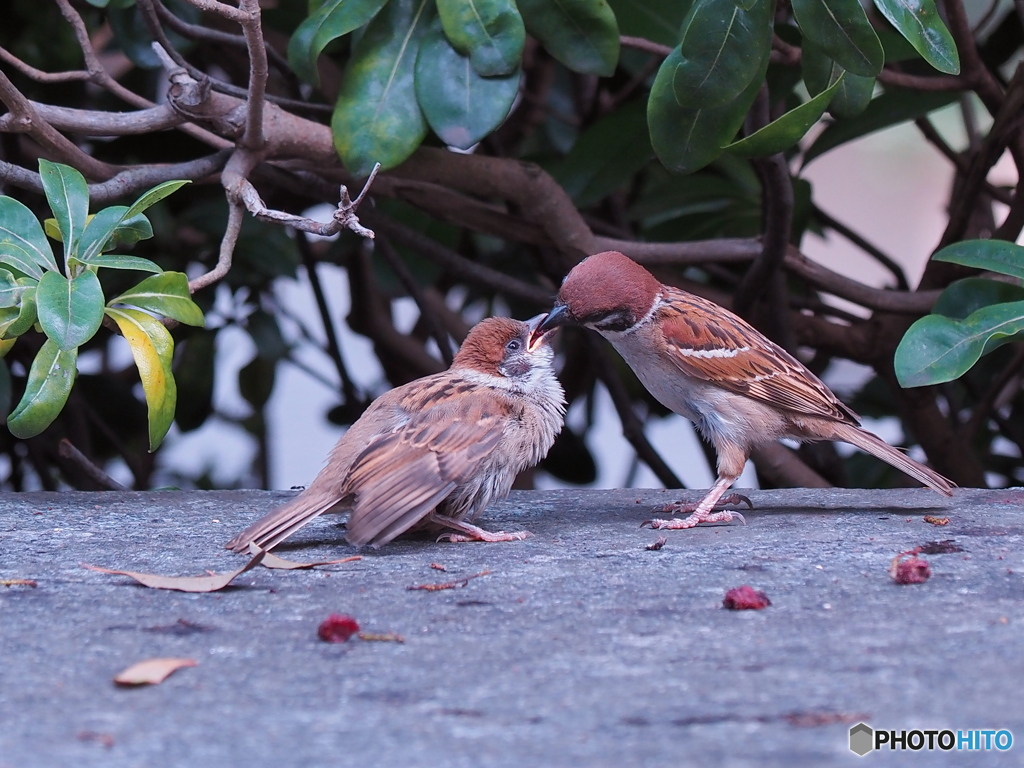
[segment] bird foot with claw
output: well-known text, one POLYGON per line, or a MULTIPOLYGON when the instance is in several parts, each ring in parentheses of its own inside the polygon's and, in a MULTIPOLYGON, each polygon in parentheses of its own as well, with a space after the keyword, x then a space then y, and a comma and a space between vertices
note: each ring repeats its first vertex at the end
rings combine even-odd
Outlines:
POLYGON ((471 542, 495 542, 518 541, 524 540, 533 535, 530 531, 507 532, 502 531, 494 532, 489 532, 479 528, 475 532, 459 533, 453 532, 445 533, 438 537, 437 542, 446 541, 454 543, 471 542))
POLYGON ((645 520, 640 527, 649 526, 653 529, 685 529, 694 527, 702 523, 727 523, 737 518, 742 524, 746 524, 745 518, 738 512, 720 509, 725 505, 745 503, 752 510, 753 505, 749 498, 743 495, 734 493, 720 500, 710 511, 703 514, 697 511, 700 504, 676 502, 656 507, 653 511, 657 513, 692 514, 685 518, 659 519, 645 520))

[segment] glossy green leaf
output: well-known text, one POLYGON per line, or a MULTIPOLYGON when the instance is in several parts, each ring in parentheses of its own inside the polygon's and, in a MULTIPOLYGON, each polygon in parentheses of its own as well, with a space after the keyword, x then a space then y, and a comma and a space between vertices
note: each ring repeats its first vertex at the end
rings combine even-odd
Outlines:
POLYGON ((25 392, 17 406, 8 418, 7 427, 15 437, 26 439, 42 433, 56 418, 66 403, 77 374, 77 348, 62 351, 51 339, 47 339, 36 355, 30 368, 25 392))
POLYGON ((650 93, 647 112, 652 147, 660 160, 668 169, 678 173, 690 173, 710 163, 724 151, 724 147, 732 142, 757 94, 767 68, 769 57, 765 55, 758 73, 744 92, 733 101, 715 108, 701 109, 689 109, 678 104, 672 87, 673 66, 668 58, 659 70, 650 93))
POLYGON ((70 280, 57 272, 46 272, 39 281, 36 296, 38 320, 47 337, 56 343, 61 350, 71 350, 83 344, 95 335, 102 321, 104 303, 103 292, 96 274, 90 271, 85 271, 70 280))
POLYGON ((1001 303, 1024 301, 1024 287, 1001 281, 978 277, 972 277, 955 281, 943 290, 932 309, 932 313, 959 320, 965 319, 974 312, 985 307, 1001 303))
POLYGON ((750 135, 729 145, 726 149, 732 153, 744 157, 765 157, 788 149, 796 145, 812 126, 821 118, 845 76, 845 72, 829 88, 750 135))
POLYGON ((525 27, 514 0, 437 0, 438 13, 447 39, 458 52, 468 56, 474 70, 481 76, 504 76, 519 72, 525 40, 525 27))
POLYGON ((616 18, 606 0, 518 0, 517 4, 528 32, 540 41, 552 56, 570 69, 580 73, 607 76, 613 74, 619 58, 619 32, 616 18))
POLYGON ((940 16, 933 0, 873 0, 876 7, 881 13, 913 46, 924 59, 936 69, 944 73, 955 75, 960 73, 960 62, 955 42, 940 16))
POLYGON ((518 69, 510 76, 482 78, 467 58, 452 47, 442 30, 439 22, 435 21, 431 30, 422 41, 416 63, 415 86, 420 106, 430 126, 445 144, 462 149, 469 149, 501 124, 509 112, 518 92, 521 73, 518 69))
POLYGON ((847 72, 834 62, 817 46, 805 39, 802 46, 802 55, 801 62, 804 82, 810 95, 816 96, 838 80, 840 74, 844 74, 834 95, 829 103, 828 110, 836 118, 846 118, 855 116, 865 110, 870 102, 874 90, 875 78, 864 77, 847 72))
POLYGON ((937 261, 953 263, 1008 275, 1024 280, 1024 247, 1008 241, 990 239, 963 241, 945 247, 931 257, 937 261))
POLYGON ((33 327, 38 320, 36 306, 36 286, 31 278, 20 278, 18 282, 23 292, 19 295, 17 307, 7 307, 2 310, 3 314, 0 318, 0 338, 7 340, 12 340, 25 333, 33 327))
POLYGON ((689 2, 666 2, 662 0, 609 0, 619 27, 620 34, 643 38, 674 48, 679 42, 679 31, 689 6, 689 2))
POLYGON ((88 186, 84 177, 80 172, 69 166, 41 159, 39 162, 40 176, 47 199, 58 225, 66 256, 75 257, 77 253, 79 240, 85 228, 88 215, 89 197, 88 186))
POLYGON ((334 112, 331 125, 335 146, 347 169, 357 176, 367 176, 378 161, 385 170, 401 163, 419 146, 426 134, 427 124, 417 102, 414 81, 415 64, 420 44, 433 18, 434 6, 430 0, 391 0, 385 9, 371 22, 355 47, 334 112))
POLYGON ((10 339, 6 339, 0 340, 0 359, 3 359, 14 345, 18 339, 12 338, 10 339))
POLYGON ((132 216, 125 215, 124 220, 115 228, 112 239, 105 245, 104 250, 119 250, 131 248, 141 240, 152 238, 154 233, 151 223, 146 215, 140 213, 132 216))
POLYGON ((111 206, 100 211, 91 217, 80 240, 79 252, 77 257, 80 261, 88 263, 96 256, 100 254, 124 218, 128 209, 124 206, 111 206))
POLYGON ((329 43, 369 23, 386 4, 388 0, 328 0, 319 5, 296 29, 289 42, 287 54, 289 62, 296 74, 306 82, 319 85, 317 62, 318 57, 329 43))
POLYGON ((581 135, 568 155, 549 170, 580 208, 592 205, 626 184, 654 155, 646 125, 646 106, 643 101, 635 100, 613 111, 596 122, 581 135))
POLYGON ((48 241, 39 222, 31 210, 15 199, 5 196, 0 196, 0 264, 27 276, 39 279, 45 270, 57 270, 58 268, 48 241))
POLYGON ((853 118, 834 123, 824 130, 805 153, 804 165, 828 151, 847 142, 906 121, 913 120, 958 101, 961 96, 960 92, 937 92, 893 90, 874 98, 861 114, 853 118))
POLYGON ((672 82, 677 104, 690 108, 707 108, 720 106, 737 98, 747 87, 760 70, 765 51, 771 49, 773 0, 755 0, 747 11, 731 0, 695 0, 683 22, 680 45, 671 53, 663 66, 671 60, 674 67, 672 82))
POLYGON ((792 5, 797 22, 803 35, 817 45, 843 68, 851 73, 867 77, 874 77, 880 72, 884 63, 884 53, 877 35, 874 31, 859 0, 793 0, 792 5))
POLYGON ((130 346, 140 377, 148 408, 149 438, 149 451, 154 451, 159 447, 173 420, 176 401, 176 388, 171 368, 173 356, 173 339, 164 325, 158 320, 145 312, 130 309, 108 308, 106 314, 116 322, 123 336, 130 346))
POLYGON ((144 193, 130 206, 124 216, 125 220, 129 220, 141 213, 153 205, 167 197, 181 187, 191 183, 189 180, 171 180, 157 185, 144 193))
POLYGON ((205 323, 202 311, 191 299, 186 275, 179 272, 164 272, 143 280, 137 285, 108 302, 108 306, 125 305, 138 308, 194 326, 202 327, 205 323))
POLYGON ((911 326, 897 348, 894 361, 897 378, 902 387, 923 386, 951 381, 963 375, 986 353, 1011 340, 1024 337, 1024 301, 991 305, 978 310, 962 320, 932 314, 920 319, 911 326))
POLYGON ((6 269, 0 269, 0 308, 13 308, 17 306, 26 288, 22 286, 19 286, 13 273, 6 269))
POLYGON ((88 262, 89 266, 127 270, 141 271, 152 273, 162 273, 164 269, 149 259, 129 255, 109 254, 102 254, 92 258, 88 262))

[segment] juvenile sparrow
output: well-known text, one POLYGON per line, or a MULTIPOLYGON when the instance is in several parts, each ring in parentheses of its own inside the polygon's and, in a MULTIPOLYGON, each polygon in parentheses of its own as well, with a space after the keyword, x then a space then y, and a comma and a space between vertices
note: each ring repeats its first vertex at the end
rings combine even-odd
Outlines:
POLYGON ((723 494, 737 480, 752 449, 781 437, 803 440, 840 440, 848 442, 897 468, 944 495, 951 496, 952 483, 860 427, 858 416, 842 402, 803 364, 730 311, 707 300, 659 282, 650 272, 619 252, 611 251, 590 256, 574 267, 563 281, 554 307, 537 331, 546 332, 568 322, 596 330, 614 346, 654 397, 666 407, 694 422, 701 434, 714 445, 718 457, 716 482, 699 504, 671 504, 663 511, 692 512, 684 519, 647 521, 655 528, 689 528, 703 522, 727 522, 740 514, 732 511, 714 511, 719 503, 750 502, 735 494, 722 501, 723 494))
POLYGON ((470 524, 492 501, 506 496, 519 472, 537 464, 548 452, 563 424, 564 393, 552 370, 552 352, 544 332, 537 331, 544 314, 525 322, 502 318, 485 319, 470 331, 448 370, 402 385, 377 398, 335 445, 323 470, 298 497, 276 509, 233 538, 226 547, 240 552, 253 543, 267 551, 322 513, 349 510, 346 538, 351 544, 379 547, 413 527, 447 531, 451 541, 504 541, 525 539, 527 532, 491 533, 470 524))

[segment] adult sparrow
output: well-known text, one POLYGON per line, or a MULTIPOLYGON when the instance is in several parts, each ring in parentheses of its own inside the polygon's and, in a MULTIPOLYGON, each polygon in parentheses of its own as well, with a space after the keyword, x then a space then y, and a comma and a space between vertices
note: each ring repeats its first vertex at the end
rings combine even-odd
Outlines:
POLYGON ((707 300, 662 283, 641 266, 619 252, 611 251, 590 256, 571 269, 559 290, 555 306, 537 330, 542 333, 568 322, 596 330, 614 346, 654 397, 666 407, 692 421, 717 452, 717 480, 699 504, 672 504, 658 511, 691 512, 685 519, 647 521, 655 528, 689 528, 703 522, 727 522, 740 513, 716 510, 716 504, 750 501, 735 494, 723 500, 722 496, 738 478, 753 448, 782 437, 804 440, 842 440, 874 455, 944 495, 951 496, 952 483, 860 427, 858 416, 842 402, 802 363, 730 311, 707 300))
POLYGON ((490 533, 471 524, 491 501, 505 497, 518 473, 537 464, 547 454, 563 424, 565 397, 552 369, 552 352, 544 332, 537 331, 544 314, 525 322, 502 318, 486 318, 470 331, 448 370, 404 384, 378 397, 336 444, 320 474, 298 497, 271 512, 232 539, 226 548, 242 552, 252 543, 267 551, 321 514, 334 511, 349 511, 346 538, 351 544, 379 547, 413 527, 446 531, 452 541, 503 541, 524 539, 528 532, 490 533))

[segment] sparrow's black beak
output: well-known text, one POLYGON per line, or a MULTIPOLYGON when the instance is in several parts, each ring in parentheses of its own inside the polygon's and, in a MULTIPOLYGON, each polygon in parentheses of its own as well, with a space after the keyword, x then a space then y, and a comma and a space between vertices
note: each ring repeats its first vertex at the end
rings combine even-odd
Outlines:
POLYGON ((551 311, 549 312, 535 332, 536 333, 547 333, 569 322, 570 322, 566 305, 562 304, 555 304, 551 311))
POLYGON ((565 306, 558 305, 553 309, 551 313, 538 315, 532 318, 526 322, 530 330, 528 347, 531 352, 540 344, 542 340, 559 326, 564 321, 557 319, 565 314, 565 306), (551 319, 555 316, 555 320, 551 319))

